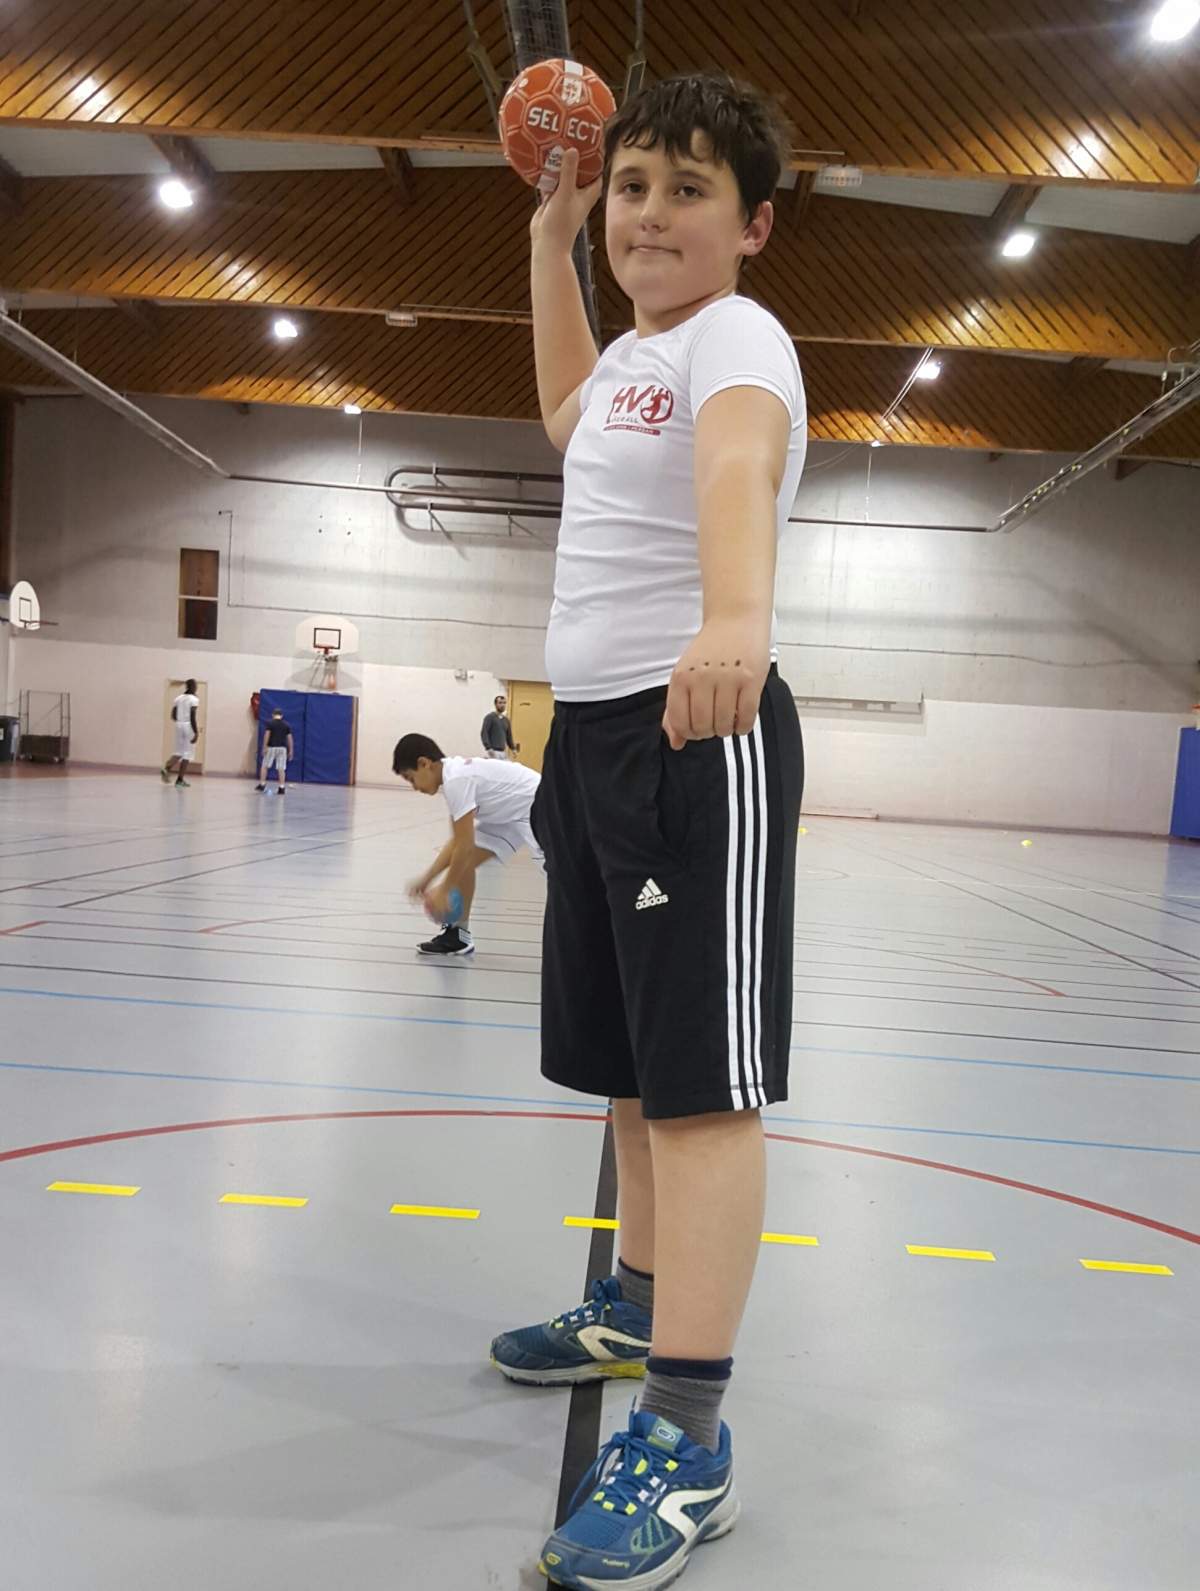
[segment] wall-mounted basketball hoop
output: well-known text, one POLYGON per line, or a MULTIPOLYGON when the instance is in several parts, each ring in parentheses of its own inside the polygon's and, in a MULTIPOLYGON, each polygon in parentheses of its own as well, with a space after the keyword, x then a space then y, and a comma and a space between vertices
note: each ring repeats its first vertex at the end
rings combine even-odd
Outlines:
POLYGON ((39 600, 33 586, 28 581, 19 581, 12 588, 7 597, 0 596, 0 622, 8 622, 14 630, 37 631, 41 626, 42 622, 39 600))
POLYGON ((303 620, 296 626, 295 643, 297 651, 310 653, 314 661, 309 683, 309 690, 338 691, 338 666, 340 657, 359 652, 359 634, 357 626, 350 620, 331 615, 316 615, 303 620))

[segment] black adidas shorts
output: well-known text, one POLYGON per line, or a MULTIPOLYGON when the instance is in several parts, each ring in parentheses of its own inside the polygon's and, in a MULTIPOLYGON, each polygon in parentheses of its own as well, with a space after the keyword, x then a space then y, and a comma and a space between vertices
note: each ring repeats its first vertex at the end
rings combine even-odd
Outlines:
POLYGON ((803 778, 802 734, 790 691, 773 667, 764 690, 758 721, 750 735, 691 742, 675 753, 661 730, 666 688, 600 703, 557 703, 531 823, 546 858, 548 881, 542 977, 542 1072, 549 1080, 589 1094, 642 1100, 646 1118, 668 1118, 759 1107, 786 1098, 791 1025, 795 854, 803 778))

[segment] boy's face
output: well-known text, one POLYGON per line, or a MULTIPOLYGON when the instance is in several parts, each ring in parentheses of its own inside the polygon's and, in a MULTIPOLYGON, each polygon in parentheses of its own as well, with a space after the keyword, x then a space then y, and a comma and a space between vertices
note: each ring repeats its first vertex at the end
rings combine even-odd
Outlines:
POLYGON ((703 304, 735 289, 740 259, 760 252, 772 230, 772 204, 764 203, 753 220, 746 222, 736 178, 730 166, 713 163, 708 138, 697 132, 690 157, 672 160, 662 148, 619 147, 612 160, 606 203, 606 242, 609 259, 617 282, 636 307, 638 331, 644 335, 672 328, 703 304))
POLYGON ((425 757, 420 757, 415 768, 401 773, 401 777, 415 790, 422 794, 433 795, 437 793, 440 787, 440 765, 425 757))

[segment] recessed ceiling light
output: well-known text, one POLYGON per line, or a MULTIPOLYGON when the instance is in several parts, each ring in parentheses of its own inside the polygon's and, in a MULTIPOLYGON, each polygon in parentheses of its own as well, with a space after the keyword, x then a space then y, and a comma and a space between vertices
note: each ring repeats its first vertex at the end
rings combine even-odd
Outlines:
POLYGON ((872 449, 879 448, 885 445, 883 441, 878 439, 873 439, 869 445, 872 449))
POLYGON ((929 359, 915 373, 916 379, 923 381, 930 382, 937 380, 942 372, 942 365, 937 359, 929 359))
POLYGON ((1003 244, 1002 253, 1007 258, 1022 258, 1028 256, 1033 250, 1037 242, 1037 237, 1035 233, 1025 230, 1018 230, 1010 234, 1003 244))
POLYGON ((1154 17, 1150 29, 1152 38, 1164 42, 1179 41, 1192 31, 1200 20, 1200 4, 1195 0, 1165 0, 1154 17))
POLYGON ((352 402, 348 402, 343 405, 343 411, 348 415, 360 415, 362 412, 361 406, 352 402))
POLYGON ((274 320, 272 328, 275 337, 280 340, 292 340, 298 337, 299 331, 295 323, 286 317, 279 317, 274 320))
POLYGON ((172 210, 182 210, 192 207, 194 199, 191 189, 182 181, 172 177, 162 182, 158 189, 158 196, 163 205, 172 210))

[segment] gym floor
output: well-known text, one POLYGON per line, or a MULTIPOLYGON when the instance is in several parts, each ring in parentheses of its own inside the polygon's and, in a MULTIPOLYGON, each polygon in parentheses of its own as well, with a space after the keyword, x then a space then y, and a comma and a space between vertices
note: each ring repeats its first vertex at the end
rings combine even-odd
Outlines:
MULTIPOLYGON (((474 960, 432 965, 413 953, 426 928, 402 890, 444 835, 441 805, 402 791, 294 787, 284 804, 229 779, 165 789, 154 776, 82 774, 0 782, 0 1401, 3 1591, 124 1591, 168 1582, 179 1591, 426 1587, 511 1591, 542 1586, 535 1557, 584 1450, 626 1418, 633 1382, 592 1397, 512 1388, 486 1362, 494 1331, 548 1316, 582 1297, 589 1264, 607 1267, 611 1208, 603 1105, 547 1086, 538 1075, 537 1005, 542 879, 528 858, 481 875, 474 960)), ((1195 1586, 1200 1547, 1196 1496, 1200 1283, 1200 848, 1148 840, 814 819, 800 839, 792 1100, 770 1111, 768 1230, 728 1403, 745 1513, 734 1536, 697 1554, 684 1581, 694 1591, 809 1585, 848 1591, 1177 1591, 1195 1586)))

